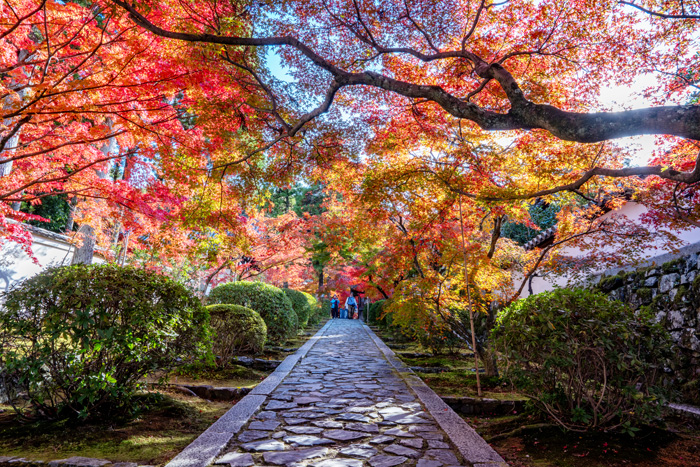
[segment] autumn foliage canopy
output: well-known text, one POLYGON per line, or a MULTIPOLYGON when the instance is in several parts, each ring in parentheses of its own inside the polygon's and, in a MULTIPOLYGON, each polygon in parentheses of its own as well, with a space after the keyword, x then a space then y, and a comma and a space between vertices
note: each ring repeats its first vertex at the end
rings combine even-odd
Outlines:
POLYGON ((700 130, 698 33, 700 12, 696 4, 677 0, 439 0, 372 1, 360 0, 249 1, 189 0, 96 1, 6 0, 0 8, 2 123, 0 130, 0 232, 27 245, 21 225, 8 221, 32 218, 16 209, 19 202, 38 204, 45 196, 65 195, 79 224, 94 226, 106 254, 208 284, 263 275, 275 284, 310 290, 355 286, 377 298, 394 296, 405 310, 431 309, 442 321, 454 319, 472 292, 483 303, 513 300, 536 270, 586 268, 586 264, 564 263, 556 251, 571 243, 588 252, 590 261, 613 263, 635 252, 660 229, 685 229, 700 223, 698 148, 700 130), (538 229, 530 214, 534 202, 556 206, 556 235, 548 247, 530 250, 503 234, 506 224, 538 229), (313 187, 323 194, 314 209, 285 207, 271 201, 279 190, 313 187), (611 104, 601 93, 614 87, 634 86, 650 107, 628 108, 611 104), (632 198, 648 207, 644 225, 600 215, 632 198), (657 143, 649 160, 639 157, 624 138, 655 134, 657 143), (464 294, 465 278, 475 289, 464 294), (600 244, 617 246, 602 252, 600 244))

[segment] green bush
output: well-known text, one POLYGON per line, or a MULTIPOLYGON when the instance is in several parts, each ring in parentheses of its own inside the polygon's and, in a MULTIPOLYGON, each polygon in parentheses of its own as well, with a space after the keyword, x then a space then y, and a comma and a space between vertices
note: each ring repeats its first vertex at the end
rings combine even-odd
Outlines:
POLYGON ((287 288, 282 289, 292 304, 293 309, 297 316, 299 329, 301 329, 307 326, 310 316, 313 311, 307 298, 306 295, 310 295, 303 292, 287 288))
POLYGON ((213 352, 225 363, 229 362, 231 358, 240 352, 259 353, 264 349, 267 333, 267 327, 264 321, 256 311, 239 305, 217 304, 206 307, 210 315, 213 334, 213 352))
POLYGON ((633 434, 634 424, 649 421, 659 415, 663 400, 659 385, 661 374, 667 364, 672 342, 667 332, 648 314, 633 312, 621 302, 611 301, 602 293, 581 289, 561 289, 531 296, 512 305, 499 315, 492 337, 504 363, 503 373, 541 409, 554 420, 569 430, 582 431, 593 429, 621 429, 633 434))
POLYGON ((320 323, 321 319, 321 306, 316 298, 312 295, 306 292, 302 292, 306 298, 310 311, 308 325, 314 326, 320 323))
POLYGON ((321 304, 319 312, 319 314, 322 318, 324 316, 330 319, 331 315, 331 307, 330 300, 324 299, 321 304))
POLYGON ((109 265, 78 265, 70 267, 50 268, 5 295, 5 302, 0 311, 0 368, 4 368, 4 392, 11 397, 23 392, 28 400, 28 405, 20 405, 20 399, 15 399, 14 406, 20 415, 55 419, 100 417, 108 415, 130 415, 137 409, 134 405, 136 391, 140 388, 144 377, 157 371, 166 371, 210 354, 208 315, 197 298, 181 285, 159 274, 134 268, 109 265))
POLYGON ((296 335, 298 327, 297 316, 289 299, 283 291, 271 285, 259 282, 238 281, 220 285, 213 289, 209 297, 209 304, 236 304, 250 308, 258 312, 267 325, 267 337, 269 341, 278 343, 296 335))
POLYGON ((387 316, 382 316, 383 311, 388 304, 387 300, 379 300, 370 304, 368 316, 368 324, 385 325, 391 325, 391 318, 389 318, 389 323, 387 323, 387 316))
POLYGON ((427 321, 425 326, 416 334, 419 342, 423 348, 428 349, 435 355, 445 354, 443 353, 454 354, 463 346, 463 341, 456 336, 450 329, 449 326, 441 322, 439 318, 432 316, 427 321))

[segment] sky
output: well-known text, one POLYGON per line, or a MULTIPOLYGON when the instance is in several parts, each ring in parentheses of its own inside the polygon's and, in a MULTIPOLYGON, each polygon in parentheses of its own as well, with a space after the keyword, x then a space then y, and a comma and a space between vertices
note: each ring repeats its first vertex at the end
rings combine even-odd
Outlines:
MULTIPOLYGON (((621 86, 611 85, 606 87, 601 90, 600 100, 603 105, 614 111, 629 110, 656 106, 649 100, 644 98, 642 93, 645 88, 658 86, 657 82, 653 75, 642 75, 634 82, 632 86, 621 86)), ((631 161, 631 165, 635 166, 640 165, 646 165, 656 147, 656 138, 653 134, 633 137, 621 138, 614 140, 617 144, 635 152, 635 157, 631 161)))

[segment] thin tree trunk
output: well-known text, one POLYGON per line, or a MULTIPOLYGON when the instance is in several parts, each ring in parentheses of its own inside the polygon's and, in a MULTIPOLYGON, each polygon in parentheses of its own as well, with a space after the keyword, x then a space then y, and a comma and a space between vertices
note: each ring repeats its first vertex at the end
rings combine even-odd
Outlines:
POLYGON ((69 200, 69 205, 70 209, 69 210, 65 228, 65 232, 68 233, 72 232, 74 223, 74 217, 77 206, 78 199, 75 195, 69 200))

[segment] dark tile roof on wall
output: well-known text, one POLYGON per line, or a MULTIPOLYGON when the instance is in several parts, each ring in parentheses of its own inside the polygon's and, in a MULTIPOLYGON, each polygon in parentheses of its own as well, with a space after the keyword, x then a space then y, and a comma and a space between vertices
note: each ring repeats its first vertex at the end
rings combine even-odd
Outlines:
POLYGON ((526 243, 523 247, 526 250, 530 250, 535 248, 539 246, 548 240, 552 239, 556 232, 556 226, 553 226, 543 231, 538 235, 534 238, 526 243))

